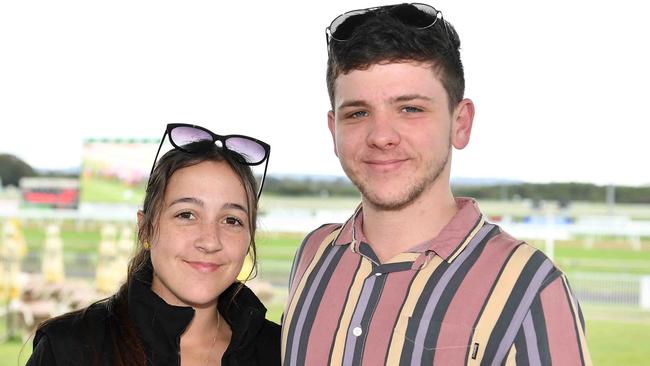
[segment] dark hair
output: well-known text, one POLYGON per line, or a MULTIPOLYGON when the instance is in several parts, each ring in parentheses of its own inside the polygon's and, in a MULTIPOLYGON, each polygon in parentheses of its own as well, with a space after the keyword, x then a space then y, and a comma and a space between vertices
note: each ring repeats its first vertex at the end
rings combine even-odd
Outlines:
MULTIPOLYGON (((138 366, 146 363, 146 357, 143 344, 131 319, 128 312, 128 294, 129 284, 136 279, 143 280, 141 274, 146 267, 151 266, 150 252, 142 244, 155 236, 158 229, 157 224, 163 205, 164 195, 170 179, 177 170, 207 161, 224 162, 228 164, 239 178, 246 191, 250 234, 251 240, 249 250, 254 265, 249 278, 255 275, 257 266, 255 239, 257 208, 257 185, 250 167, 238 162, 237 156, 217 148, 213 143, 210 146, 197 152, 190 153, 177 149, 169 151, 160 158, 148 182, 142 210, 144 216, 138 228, 138 246, 134 255, 129 262, 127 277, 126 281, 112 297, 98 301, 87 308, 63 315, 60 317, 79 316, 86 320, 83 324, 90 326, 92 321, 87 311, 94 305, 105 302, 109 312, 114 315, 107 319, 110 347, 112 347, 113 365, 118 366, 138 366)), ((91 340, 92 357, 95 364, 99 365, 106 360, 101 360, 91 340)), ((94 332, 90 329, 86 332, 88 337, 92 337, 94 332)), ((56 321, 58 317, 49 320, 42 325, 56 321)))
MULTIPOLYGON (((391 15, 386 9, 381 8, 371 11, 373 16, 368 16, 366 21, 355 29, 350 38, 344 41, 331 40, 329 46, 326 82, 332 109, 334 111, 335 87, 335 80, 342 74, 346 74, 355 70, 367 70, 371 65, 414 61, 431 64, 432 70, 436 73, 447 93, 451 111, 463 98, 465 85, 463 68, 460 56, 460 40, 453 26, 444 19, 438 19, 434 25, 428 28, 420 29, 405 24, 391 15)), ((346 27, 345 21, 340 27, 346 27)), ((413 6, 407 4, 401 6, 413 6)))

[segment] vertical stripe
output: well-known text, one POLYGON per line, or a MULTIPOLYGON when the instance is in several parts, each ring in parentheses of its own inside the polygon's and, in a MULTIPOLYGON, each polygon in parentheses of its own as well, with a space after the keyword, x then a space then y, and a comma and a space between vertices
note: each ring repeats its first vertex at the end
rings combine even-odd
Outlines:
POLYGON ((372 320, 368 329, 368 334, 362 360, 364 366, 373 366, 385 364, 388 349, 393 331, 394 331, 400 310, 408 290, 408 285, 414 278, 417 273, 415 270, 405 270, 407 271, 396 272, 385 275, 387 278, 382 291, 382 295, 375 311, 376 316, 373 316, 372 320))
POLYGON ((368 308, 370 302, 370 298, 376 283, 378 277, 372 275, 364 281, 363 288, 352 317, 348 330, 343 362, 344 365, 352 365, 357 345, 361 340, 366 338, 367 334, 367 327, 363 328, 362 319, 368 308), (361 329, 362 333, 357 335, 353 334, 353 329, 357 328, 361 329))
POLYGON ((301 294, 304 287, 310 274, 314 269, 318 263, 323 253, 328 246, 324 242, 331 237, 334 238, 334 233, 330 233, 321 244, 317 246, 318 249, 314 256, 309 263, 309 265, 301 276, 294 291, 289 293, 287 304, 283 318, 282 331, 281 356, 284 365, 286 353, 286 347, 289 341, 290 343, 295 336, 288 331, 293 321, 293 314, 300 296, 294 296, 297 294, 301 294), (291 339, 289 339, 289 334, 291 334, 291 339))
POLYGON ((429 329, 431 320, 435 309, 441 297, 452 277, 470 255, 483 240, 494 226, 492 225, 484 225, 467 246, 466 250, 463 250, 444 273, 434 288, 431 294, 426 302, 426 306, 421 318, 415 338, 415 342, 411 362, 412 366, 420 365, 422 362, 422 356, 424 349, 425 338, 429 329))
POLYGON ((546 365, 551 363, 549 348, 546 330, 546 325, 544 313, 541 303, 540 295, 532 303, 530 313, 535 331, 537 347, 541 364, 546 365))
POLYGON ((573 325, 575 320, 571 311, 571 304, 568 303, 564 290, 562 278, 558 278, 543 290, 540 296, 545 315, 547 334, 552 364, 561 365, 578 365, 583 363, 577 347, 576 346, 579 341, 573 325))
POLYGON ((523 323, 523 329, 525 337, 526 346, 528 357, 528 364, 532 366, 537 366, 541 365, 541 362, 537 345, 537 336, 532 318, 530 311, 529 311, 526 316, 523 323))
MULTIPOLYGON (((474 325, 505 262, 512 253, 514 243, 512 237, 500 232, 485 244, 481 254, 466 275, 449 305, 444 317, 444 322, 440 328, 438 339, 444 340, 448 343, 465 344, 470 344, 474 325), (466 325, 464 329, 451 325, 466 325)), ((468 354, 467 350, 463 352, 457 352, 436 350, 434 362, 438 364, 444 364, 455 365, 464 364, 468 354)))
MULTIPOLYGON (((322 280, 326 273, 332 274, 327 270, 332 260, 338 253, 339 257, 345 249, 344 247, 336 247, 328 247, 332 249, 329 250, 323 262, 315 276, 310 282, 310 286, 305 296, 303 305, 300 308, 300 312, 294 324, 290 324, 293 326, 293 338, 290 344, 292 349, 288 350, 290 357, 290 365, 298 365, 297 360, 301 341, 306 341, 306 337, 302 337, 302 332, 306 331, 307 336, 309 333, 309 329, 305 329, 305 321, 307 317, 307 313, 311 309, 311 305, 318 306, 318 301, 314 301, 316 291, 320 284, 327 284, 322 280)), ((311 318, 310 322, 314 320, 311 318)))
MULTIPOLYGON (((294 313, 298 304, 305 295, 304 288, 315 270, 321 273, 326 266, 323 262, 328 262, 327 258, 323 261, 322 257, 328 248, 334 249, 340 247, 333 247, 328 244, 336 234, 336 231, 327 236, 322 242, 313 258, 296 287, 296 291, 293 296, 289 298, 288 310, 284 322, 282 332, 282 346, 281 350, 282 358, 286 365, 287 347, 294 345, 299 341, 299 333, 295 333, 296 327, 296 323, 300 319, 294 317, 294 313), (291 328, 292 332, 289 331, 291 328)), ((330 259, 337 250, 331 250, 327 253, 330 259)), ((309 287, 317 287, 311 282, 309 287)), ((300 308, 301 312, 304 309, 300 308)))
POLYGON ((562 275, 562 279, 564 286, 565 294, 570 305, 573 316, 576 334, 578 335, 579 351, 584 365, 591 365, 592 363, 588 349, 586 341, 586 337, 584 331, 584 320, 582 317, 582 313, 575 297, 572 293, 567 279, 565 275, 562 275))
POLYGON ((343 311, 353 279, 356 274, 362 260, 360 256, 352 253, 350 250, 345 250, 344 253, 333 272, 322 295, 321 300, 316 313, 313 317, 312 329, 309 335, 304 363, 306 365, 325 365, 328 361, 336 332, 338 321, 343 311))
POLYGON ((394 332, 386 360, 386 365, 396 365, 400 364, 400 358, 405 341, 411 342, 406 339, 406 332, 408 324, 408 320, 411 316, 419 298, 422 290, 426 285, 432 274, 442 263, 442 258, 436 255, 424 269, 418 271, 408 290, 407 295, 399 315, 398 320, 395 326, 395 331, 401 336, 396 340, 394 332))
POLYGON ((525 316, 534 298, 538 293, 544 279, 553 268, 553 264, 547 258, 539 268, 530 282, 523 297, 519 300, 519 304, 506 331, 504 336, 502 338, 492 363, 493 366, 501 363, 501 360, 505 357, 509 347, 513 342, 517 331, 522 323, 525 316))
POLYGON ((308 264, 310 264, 319 259, 320 255, 327 245, 333 241, 340 231, 340 228, 337 229, 335 225, 325 225, 313 232, 304 240, 294 261, 291 272, 288 299, 293 297, 297 287, 295 281, 297 279, 302 279, 309 268, 308 264))
POLYGON ((352 318, 353 313, 360 296, 364 281, 363 281, 372 270, 372 264, 367 260, 362 260, 360 267, 354 279, 340 320, 338 326, 331 355, 330 356, 330 365, 341 365, 343 361, 343 354, 347 340, 346 337, 352 318))
POLYGON ((504 365, 511 366, 517 365, 516 364, 517 354, 518 352, 516 347, 517 346, 513 344, 510 348, 510 349, 504 362, 504 365))
MULTIPOLYGON (((322 296, 326 289, 330 285, 332 276, 338 266, 341 259, 344 253, 348 252, 345 247, 339 246, 329 246, 328 250, 334 252, 328 262, 319 271, 319 276, 315 277, 311 274, 310 279, 312 285, 309 290, 308 297, 301 296, 305 302, 299 302, 297 306, 301 309, 300 314, 303 321, 295 324, 300 330, 300 338, 298 338, 298 348, 294 350, 298 352, 297 365, 303 365, 305 360, 307 346, 309 341, 312 337, 312 327, 314 323, 316 314, 321 305, 322 296), (311 292, 311 299, 309 296, 311 292)), ((287 353, 291 354, 291 350, 287 353)))
POLYGON ((467 361, 467 365, 477 365, 481 362, 486 346, 496 322, 515 284, 516 280, 519 276, 528 260, 537 250, 528 245, 522 244, 517 247, 503 269, 478 320, 471 343, 472 347, 478 343, 478 348, 474 357, 470 357, 467 361))

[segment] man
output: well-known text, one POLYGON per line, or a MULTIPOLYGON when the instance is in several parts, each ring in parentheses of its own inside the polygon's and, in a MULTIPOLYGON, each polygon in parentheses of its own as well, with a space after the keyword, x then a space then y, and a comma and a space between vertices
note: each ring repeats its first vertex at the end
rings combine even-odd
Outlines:
POLYGON ((424 4, 404 4, 349 12, 336 18, 328 28, 328 60, 327 83, 332 106, 327 122, 343 169, 362 194, 362 204, 344 224, 327 224, 310 233, 298 250, 291 274, 289 297, 283 320, 283 364, 288 365, 467 365, 536 364, 577 365, 591 363, 585 341, 583 317, 564 275, 543 253, 503 232, 498 226, 486 222, 474 200, 453 197, 449 183, 452 148, 463 149, 469 142, 474 114, 473 101, 464 98, 464 77, 459 51, 460 41, 455 30, 436 9, 424 4))

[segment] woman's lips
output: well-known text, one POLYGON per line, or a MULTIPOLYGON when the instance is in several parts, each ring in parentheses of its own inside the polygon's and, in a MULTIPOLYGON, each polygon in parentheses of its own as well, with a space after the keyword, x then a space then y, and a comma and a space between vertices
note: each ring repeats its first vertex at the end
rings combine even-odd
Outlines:
POLYGON ((196 270, 201 273, 211 273, 215 271, 219 268, 219 265, 210 262, 190 261, 186 261, 190 266, 196 270))

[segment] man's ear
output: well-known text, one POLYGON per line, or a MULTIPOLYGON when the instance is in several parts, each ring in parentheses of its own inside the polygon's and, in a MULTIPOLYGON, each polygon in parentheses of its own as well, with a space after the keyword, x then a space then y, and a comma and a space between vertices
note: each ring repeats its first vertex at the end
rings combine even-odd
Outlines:
POLYGON ((336 144, 336 134, 335 117, 334 112, 330 110, 327 115, 328 123, 328 127, 330 131, 332 138, 334 150, 335 155, 338 157, 338 154, 336 144))
POLYGON ((459 102, 455 109, 453 116, 451 135, 451 141, 453 146, 459 150, 464 148, 469 144, 475 111, 473 102, 469 99, 466 98, 459 102))

